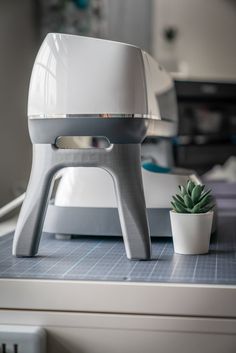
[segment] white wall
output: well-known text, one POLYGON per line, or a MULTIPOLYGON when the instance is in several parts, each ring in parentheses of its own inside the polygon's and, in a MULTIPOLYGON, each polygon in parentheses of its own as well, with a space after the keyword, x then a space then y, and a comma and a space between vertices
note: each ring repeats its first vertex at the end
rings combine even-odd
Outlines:
POLYGON ((153 0, 153 13, 152 44, 153 55, 169 67, 180 66, 184 63, 188 64, 184 68, 190 77, 194 78, 227 79, 231 80, 236 78, 236 0, 153 0), (178 27, 178 36, 175 44, 171 45, 165 42, 162 34, 165 27, 170 25, 178 27))
POLYGON ((136 45, 150 52, 151 28, 150 22, 151 12, 151 8, 152 0, 107 0, 108 10, 107 14, 108 16, 108 33, 107 37, 112 40, 130 43, 131 44, 136 45))
POLYGON ((17 193, 17 189, 25 185, 28 179, 31 161, 31 147, 28 135, 26 110, 27 108, 27 101, 28 85, 35 52, 35 41, 32 10, 32 0, 1 0, 0 3, 0 206, 11 199, 17 193))

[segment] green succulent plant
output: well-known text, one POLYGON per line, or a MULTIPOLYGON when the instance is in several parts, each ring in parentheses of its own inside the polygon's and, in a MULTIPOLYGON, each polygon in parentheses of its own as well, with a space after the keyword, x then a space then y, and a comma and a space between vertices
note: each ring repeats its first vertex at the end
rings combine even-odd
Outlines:
POLYGON ((180 193, 173 196, 173 200, 171 203, 174 211, 178 213, 189 213, 194 214, 201 213, 205 213, 211 210, 215 205, 213 201, 213 198, 211 194, 211 190, 205 191, 205 185, 199 185, 190 180, 189 179, 186 185, 187 186, 179 185, 180 193))

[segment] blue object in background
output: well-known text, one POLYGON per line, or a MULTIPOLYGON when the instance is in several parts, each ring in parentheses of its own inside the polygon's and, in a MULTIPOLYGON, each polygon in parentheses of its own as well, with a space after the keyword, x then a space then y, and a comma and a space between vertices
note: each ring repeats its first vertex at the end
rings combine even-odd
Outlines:
POLYGON ((169 173, 171 172, 171 168, 165 167, 163 167, 151 162, 144 162, 143 161, 142 166, 145 170, 151 171, 149 172, 160 173, 169 173))
POLYGON ((173 145, 180 145, 179 137, 177 135, 175 138, 174 136, 171 140, 173 145))
POLYGON ((90 1, 91 0, 73 0, 73 1, 77 7, 81 9, 85 9, 89 7, 90 1))
POLYGON ((236 144, 236 135, 232 135, 231 138, 231 143, 236 144))

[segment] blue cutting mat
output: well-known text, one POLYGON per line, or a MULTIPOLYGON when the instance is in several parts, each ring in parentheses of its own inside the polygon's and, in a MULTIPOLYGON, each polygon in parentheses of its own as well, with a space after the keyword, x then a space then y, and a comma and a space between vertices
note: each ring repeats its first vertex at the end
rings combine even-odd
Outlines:
POLYGON ((220 217, 218 231, 212 238, 210 251, 209 255, 191 256, 178 255, 173 252, 172 239, 162 238, 152 240, 152 261, 128 261, 126 257, 122 239, 102 237, 82 237, 69 240, 56 240, 52 235, 44 234, 40 243, 39 256, 32 258, 16 258, 11 255, 12 240, 14 236, 8 235, 0 239, 0 278, 14 278, 80 280, 150 282, 186 283, 231 284, 236 284, 236 217, 220 217))

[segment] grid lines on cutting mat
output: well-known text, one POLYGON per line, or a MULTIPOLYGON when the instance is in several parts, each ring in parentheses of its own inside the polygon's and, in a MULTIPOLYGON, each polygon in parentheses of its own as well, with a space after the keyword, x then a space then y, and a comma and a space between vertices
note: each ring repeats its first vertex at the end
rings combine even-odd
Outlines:
POLYGON ((209 254, 196 256, 182 256, 174 253, 172 239, 168 238, 152 239, 152 259, 148 261, 130 261, 126 257, 122 238, 110 237, 74 237, 70 240, 56 240, 54 236, 49 234, 44 234, 41 241, 38 256, 30 258, 17 258, 11 255, 13 235, 7 235, 0 238, 0 278, 21 278, 67 280, 116 281, 136 282, 193 283, 226 284, 236 284, 236 219, 232 217, 220 217, 218 231, 212 238, 209 254))

